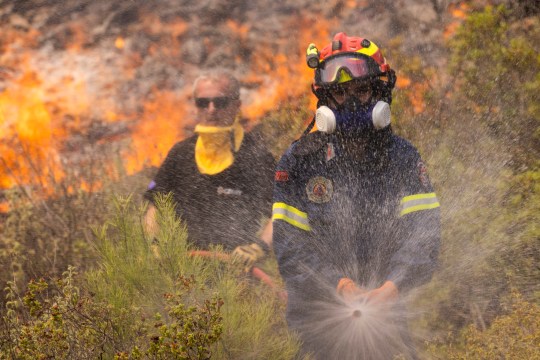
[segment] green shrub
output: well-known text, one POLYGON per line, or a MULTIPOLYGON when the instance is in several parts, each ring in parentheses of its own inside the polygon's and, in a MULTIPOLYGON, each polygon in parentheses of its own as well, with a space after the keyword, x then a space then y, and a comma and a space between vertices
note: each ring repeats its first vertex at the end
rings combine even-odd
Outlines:
MULTIPOLYGON (((208 295, 212 298, 211 305, 219 303, 222 329, 218 339, 209 349, 215 359, 241 358, 246 359, 291 359, 298 348, 297 340, 288 333, 284 318, 284 305, 269 287, 246 275, 242 267, 231 263, 219 261, 218 257, 204 258, 190 255, 192 248, 187 241, 188 235, 182 222, 176 217, 170 196, 165 197, 159 196, 156 200, 159 231, 155 239, 149 238, 142 225, 141 218, 145 208, 135 209, 133 202, 128 198, 115 200, 116 213, 106 225, 96 230, 99 266, 86 274, 88 288, 97 298, 110 304, 116 309, 139 308, 147 317, 157 313, 163 314, 163 324, 167 326, 165 333, 174 338, 176 329, 170 328, 175 319, 174 314, 166 312, 167 298, 162 295, 176 292, 176 279, 194 279, 188 296, 182 297, 176 308, 183 312, 193 304, 207 304, 208 295)), ((265 266, 275 269, 275 260, 271 259, 265 266)), ((222 251, 218 246, 216 252, 222 251)))
POLYGON ((441 203, 443 235, 439 270, 419 299, 418 308, 425 310, 424 317, 429 319, 424 324, 431 335, 451 332, 455 334, 472 323, 480 329, 486 329, 502 311, 502 303, 512 288, 517 288, 527 301, 537 304, 540 279, 537 265, 540 261, 538 249, 539 191, 537 184, 538 175, 539 123, 537 108, 539 97, 538 88, 540 61, 538 54, 538 35, 540 30, 538 18, 518 19, 505 7, 489 7, 470 13, 448 44, 451 81, 445 93, 440 94, 442 111, 432 120, 441 123, 437 126, 438 134, 431 139, 437 146, 431 156, 431 174, 441 203))
MULTIPOLYGON (((121 359, 227 359, 233 358, 252 359, 292 359, 298 349, 298 341, 288 333, 284 319, 284 305, 272 289, 245 274, 241 266, 221 261, 216 257, 206 258, 191 256, 184 225, 175 216, 170 196, 157 199, 159 229, 157 240, 148 238, 141 224, 141 215, 144 208, 136 210, 130 198, 119 198, 114 203, 116 210, 108 223, 95 230, 97 236, 96 251, 100 256, 95 269, 87 272, 75 281, 75 273, 71 267, 54 286, 43 280, 29 282, 25 296, 19 297, 14 282, 8 286, 6 299, 7 309, 3 322, 0 358, 37 359, 41 358, 72 359, 114 358, 121 359)), ((270 259, 264 266, 277 273, 275 259, 270 259)))
POLYGON ((95 359, 107 353, 111 354, 122 345, 117 342, 119 329, 115 326, 131 315, 129 311, 113 312, 111 307, 104 304, 95 303, 92 298, 81 294, 78 288, 74 284, 74 269, 70 268, 56 284, 50 284, 42 279, 29 282, 25 295, 20 298, 12 282, 6 289, 7 311, 2 321, 0 348, 0 359, 7 359, 95 359))
POLYGON ((131 359, 151 358, 174 359, 209 359, 211 354, 210 346, 218 340, 222 332, 220 309, 223 302, 216 296, 205 299, 201 302, 193 301, 186 303, 196 284, 193 278, 181 278, 177 283, 178 288, 174 294, 165 294, 166 305, 165 309, 170 320, 166 325, 162 320, 160 313, 156 314, 152 324, 145 318, 144 313, 135 307, 118 309, 104 302, 96 301, 94 297, 84 294, 73 284, 75 277, 74 269, 70 268, 56 284, 50 284, 43 280, 31 281, 23 297, 19 298, 12 284, 7 289, 7 302, 8 310, 3 319, 2 336, 0 343, 0 359, 89 359, 106 358, 131 359))
POLYGON ((540 306, 523 300, 520 294, 516 292, 512 295, 511 308, 508 314, 497 317, 488 329, 482 331, 473 325, 466 327, 457 338, 450 336, 446 344, 430 344, 429 353, 432 357, 439 359, 469 359, 473 360, 510 359, 540 359, 540 306))

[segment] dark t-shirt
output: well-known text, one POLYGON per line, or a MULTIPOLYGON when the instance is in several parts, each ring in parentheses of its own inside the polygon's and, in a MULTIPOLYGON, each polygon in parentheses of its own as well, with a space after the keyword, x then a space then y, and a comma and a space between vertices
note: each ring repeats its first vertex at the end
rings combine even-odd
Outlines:
POLYGON ((212 244, 221 244, 227 250, 231 250, 238 246, 256 241, 256 234, 262 224, 262 219, 270 217, 275 161, 272 155, 265 149, 260 140, 254 134, 246 133, 240 149, 235 155, 235 162, 223 172, 213 175, 200 174, 196 165, 194 152, 197 136, 191 137, 174 145, 161 166, 154 180, 145 194, 145 198, 152 201, 155 192, 167 193, 172 192, 178 216, 187 223, 189 242, 200 248, 207 248, 212 244))

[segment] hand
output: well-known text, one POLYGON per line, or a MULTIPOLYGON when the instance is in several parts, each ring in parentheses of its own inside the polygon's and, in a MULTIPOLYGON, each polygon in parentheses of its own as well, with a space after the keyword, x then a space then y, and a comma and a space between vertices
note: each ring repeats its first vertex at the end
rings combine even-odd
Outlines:
POLYGON ((243 264, 247 268, 251 268, 255 262, 263 258, 265 254, 263 249, 256 243, 253 243, 248 245, 243 245, 236 247, 232 253, 233 262, 243 264))
POLYGON ((367 292, 363 296, 367 303, 380 304, 389 304, 393 303, 397 301, 399 297, 399 292, 395 284, 391 281, 387 281, 380 287, 367 292))
POLYGON ((362 288, 357 286, 354 281, 348 278, 341 278, 338 283, 336 289, 338 294, 343 297, 345 301, 350 302, 356 300, 361 297, 366 293, 366 290, 362 288))

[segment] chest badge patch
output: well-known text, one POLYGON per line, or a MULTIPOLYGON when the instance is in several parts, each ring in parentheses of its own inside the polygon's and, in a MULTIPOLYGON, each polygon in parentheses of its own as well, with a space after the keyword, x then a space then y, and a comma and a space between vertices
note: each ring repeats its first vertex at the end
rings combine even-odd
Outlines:
POLYGON ((321 176, 310 178, 306 186, 306 190, 309 200, 316 203, 325 203, 329 201, 332 197, 333 191, 333 185, 331 180, 321 176))
POLYGON ((240 196, 243 194, 242 190, 237 189, 225 188, 221 186, 220 185, 217 189, 217 193, 218 195, 235 196, 240 196))

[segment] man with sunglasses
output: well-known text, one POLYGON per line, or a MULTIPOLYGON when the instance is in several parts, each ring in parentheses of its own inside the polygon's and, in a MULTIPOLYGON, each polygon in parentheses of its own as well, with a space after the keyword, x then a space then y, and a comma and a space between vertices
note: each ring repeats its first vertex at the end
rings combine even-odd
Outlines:
POLYGON ((425 166, 416 150, 409 142, 393 134, 390 125, 390 106, 396 77, 377 45, 366 39, 339 33, 319 52, 313 44, 308 47, 307 64, 316 71, 312 88, 319 101, 314 122, 318 131, 307 132, 290 146, 277 165, 275 178, 273 206, 273 248, 288 292, 287 319, 290 328, 298 332, 303 343, 303 352, 310 353, 317 359, 391 359, 399 353, 409 359, 415 357, 415 351, 407 330, 404 302, 410 290, 429 281, 435 268, 440 240, 439 203, 429 180, 425 166))
POLYGON ((249 267, 264 256, 270 240, 267 230, 261 238, 261 224, 270 217, 271 202, 275 161, 273 157, 265 148, 260 138, 253 133, 245 133, 241 121, 240 85, 237 79, 228 72, 214 71, 202 75, 195 80, 193 94, 197 112, 198 122, 194 130, 195 135, 178 143, 171 149, 145 194, 145 198, 151 202, 145 218, 146 228, 156 234, 156 209, 153 203, 156 193, 172 193, 178 216, 187 223, 188 241, 199 249, 207 249, 212 245, 222 245, 225 251, 232 251, 235 259, 249 267))

